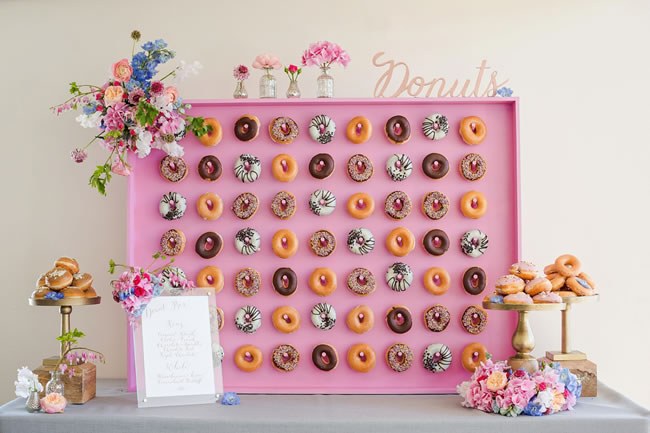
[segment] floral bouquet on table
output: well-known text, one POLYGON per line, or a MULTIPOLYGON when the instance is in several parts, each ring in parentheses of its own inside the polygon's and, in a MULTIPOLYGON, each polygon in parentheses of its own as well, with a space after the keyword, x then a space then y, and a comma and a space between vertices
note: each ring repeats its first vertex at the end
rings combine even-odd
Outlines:
POLYGON ((523 370, 512 371, 505 361, 495 362, 488 360, 476 369, 470 380, 462 383, 456 388, 459 394, 463 399, 462 406, 473 408, 489 413, 493 413, 512 417, 522 414, 532 416, 538 416, 551 414, 563 411, 572 410, 581 394, 582 388, 581 382, 567 369, 556 363, 550 364, 543 364, 535 373, 529 373, 523 370))
MULTIPOLYGON (((86 146, 72 151, 71 158, 79 164, 87 158, 87 148, 98 139, 100 144, 109 154, 104 165, 97 166, 89 181, 90 186, 97 189, 101 194, 106 195, 106 186, 110 181, 113 173, 125 176, 130 175, 131 169, 127 161, 128 153, 135 153, 140 158, 148 157, 153 147, 173 156, 182 156, 184 152, 179 143, 189 129, 198 137, 211 131, 202 118, 185 115, 190 105, 183 102, 175 86, 163 83, 168 77, 174 77, 180 81, 189 75, 197 72, 201 65, 196 62, 188 65, 184 62, 159 79, 155 79, 159 67, 175 57, 174 51, 168 49, 165 41, 160 39, 142 44, 143 51, 132 54, 131 59, 123 58, 112 65, 112 76, 102 85, 70 83, 71 98, 51 109, 57 115, 70 110, 83 111, 76 119, 83 128, 96 128, 98 132, 86 146)), ((133 52, 140 37, 140 32, 134 30, 131 35, 133 42, 133 52)))

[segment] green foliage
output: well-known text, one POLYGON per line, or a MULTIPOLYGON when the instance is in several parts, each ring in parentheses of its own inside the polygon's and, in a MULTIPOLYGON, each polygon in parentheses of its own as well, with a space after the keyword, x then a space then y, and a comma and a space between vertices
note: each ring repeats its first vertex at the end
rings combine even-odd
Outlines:
POLYGON ((110 259, 109 262, 109 268, 108 272, 111 274, 114 274, 116 266, 116 264, 113 259, 110 259))
POLYGON ((75 95, 77 95, 81 93, 78 84, 75 82, 71 82, 70 84, 70 88, 69 90, 70 94, 75 95))
POLYGON ((138 104, 135 116, 137 122, 142 126, 151 126, 160 112, 151 104, 141 99, 138 104))
POLYGON ((61 336, 57 337, 57 340, 63 343, 68 343, 69 345, 73 345, 77 344, 78 340, 86 335, 81 331, 76 328, 73 330, 68 332, 61 335, 61 336))
POLYGON ((187 116, 185 120, 186 120, 189 129, 195 136, 199 137, 212 132, 212 127, 205 124, 205 119, 202 117, 197 117, 187 116))
POLYGON ((97 166, 94 172, 91 176, 89 180, 89 185, 94 188, 98 190, 99 193, 105 196, 106 194, 106 186, 110 181, 112 177, 111 171, 111 167, 109 163, 105 163, 104 165, 97 166))

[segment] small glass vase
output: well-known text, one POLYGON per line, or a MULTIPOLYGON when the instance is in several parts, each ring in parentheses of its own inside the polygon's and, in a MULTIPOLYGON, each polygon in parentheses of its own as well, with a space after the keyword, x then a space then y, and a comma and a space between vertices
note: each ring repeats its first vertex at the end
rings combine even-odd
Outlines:
POLYGON ((333 78, 328 72, 330 67, 321 67, 322 74, 318 76, 317 81, 317 98, 332 98, 334 93, 334 83, 333 78))
POLYGON ((297 80, 290 80, 289 86, 286 93, 287 98, 299 98, 301 97, 301 93, 298 84, 297 80))
POLYGON ((31 413, 39 411, 41 407, 40 404, 40 399, 39 392, 37 391, 31 391, 27 399, 26 400, 25 407, 27 411, 31 413))
POLYGON ((244 81, 237 81, 236 87, 233 93, 233 98, 238 99, 244 99, 248 98, 248 94, 244 84, 244 81))
POLYGON ((260 78, 259 89, 259 98, 276 98, 276 81, 275 77, 271 74, 272 68, 265 68, 265 74, 260 78))
POLYGON ((63 381, 61 377, 61 373, 58 369, 51 372, 51 378, 47 383, 45 387, 45 395, 53 393, 58 393, 64 396, 64 385, 63 381))

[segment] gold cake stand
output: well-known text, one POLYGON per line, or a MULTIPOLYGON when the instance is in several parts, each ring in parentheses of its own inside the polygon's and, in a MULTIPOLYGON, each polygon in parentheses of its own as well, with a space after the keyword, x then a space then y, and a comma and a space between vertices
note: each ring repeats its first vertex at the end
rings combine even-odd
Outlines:
POLYGON ((591 296, 579 296, 564 298, 563 300, 566 306, 562 311, 561 350, 559 351, 546 351, 546 358, 552 361, 578 361, 587 359, 587 355, 581 351, 571 350, 570 346, 569 323, 570 323, 569 314, 574 304, 578 304, 596 302, 599 300, 599 295, 598 294, 591 296))
POLYGON ((509 358, 508 363, 513 369, 523 369, 532 372, 538 369, 539 365, 537 360, 531 353, 535 347, 535 340, 528 318, 528 313, 535 311, 561 311, 565 310, 567 304, 562 303, 546 304, 501 304, 484 301, 482 305, 486 309, 490 310, 511 311, 516 311, 518 314, 518 320, 516 328, 512 338, 512 345, 517 354, 509 358))

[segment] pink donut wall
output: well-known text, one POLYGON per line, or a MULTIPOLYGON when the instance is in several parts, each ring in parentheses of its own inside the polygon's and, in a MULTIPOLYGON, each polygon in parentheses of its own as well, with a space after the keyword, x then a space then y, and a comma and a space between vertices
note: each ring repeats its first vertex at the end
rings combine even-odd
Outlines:
MULTIPOLYGON (((514 315, 489 311, 487 328, 479 335, 470 335, 461 325, 462 312, 470 305, 480 305, 484 295, 492 292, 494 282, 519 256, 518 127, 517 100, 504 98, 439 99, 193 100, 191 115, 218 118, 223 128, 223 139, 216 147, 205 147, 192 135, 182 142, 190 172, 180 183, 170 183, 158 174, 162 153, 137 161, 129 186, 128 262, 149 263, 151 254, 158 249, 161 235, 171 227, 184 231, 188 243, 175 262, 192 280, 206 265, 220 266, 225 276, 225 287, 217 296, 217 304, 225 311, 225 325, 219 335, 226 354, 223 362, 224 390, 245 393, 351 393, 356 394, 449 393, 470 374, 461 365, 461 352, 468 343, 482 342, 497 360, 513 354, 510 341, 515 325, 514 315), (431 343, 445 343, 453 353, 452 365, 446 372, 432 373, 422 367, 423 350, 431 343), (404 258, 395 257, 385 248, 385 237, 394 227, 407 226, 416 236, 416 248, 404 258), (377 364, 368 374, 354 371, 347 365, 347 349, 355 343, 367 343, 376 351, 377 364), (274 144, 267 133, 270 120, 287 115, 298 123, 301 132, 291 145, 274 144), (406 292, 396 293, 387 286, 384 276, 388 266, 399 260, 412 266, 415 281, 406 292), (255 183, 243 184, 232 174, 235 161, 241 153, 252 153, 262 160, 262 175, 255 183), (329 267, 337 273, 338 287, 330 297, 319 297, 308 287, 308 278, 316 267, 329 267), (378 283, 375 292, 365 297, 354 294, 346 287, 347 274, 355 267, 364 267, 373 272, 378 283), (259 346, 265 357, 261 368, 249 374, 238 369, 233 361, 234 350, 245 343, 259 346), (465 145, 458 132, 461 118, 472 115, 481 117, 487 125, 487 138, 478 146, 465 145), (390 219, 383 211, 385 197, 394 190, 406 191, 414 205, 410 216, 400 221, 390 219), (168 221, 159 216, 158 205, 162 194, 173 191, 183 194, 188 202, 187 212, 180 220, 168 221), (364 334, 357 334, 346 328, 346 313, 359 304, 369 305, 375 313, 375 328, 364 334), (376 239, 376 248, 369 254, 361 257, 350 252, 345 244, 348 231, 358 227, 370 228, 376 239), (394 343, 407 343, 414 353, 413 367, 402 373, 393 372, 384 361, 387 348, 394 343), (485 194, 489 203, 486 215, 476 221, 462 216, 459 201, 463 193, 475 189, 485 194), (301 316, 301 327, 291 335, 276 331, 270 319, 274 309, 287 304, 296 308, 301 316), (234 274, 243 267, 256 268, 262 275, 262 290, 248 299, 234 289, 234 274), (447 293, 438 297, 427 292, 422 283, 423 273, 431 266, 445 267, 453 281, 447 293), (307 129, 312 116, 326 114, 335 121, 338 129, 332 142, 324 145, 311 140, 307 129), (299 240, 298 254, 288 259, 278 258, 271 249, 271 238, 277 230, 287 228, 295 232, 299 240), (477 228, 489 235, 489 247, 483 256, 474 259, 461 253, 460 239, 464 232, 477 228), (429 191, 441 191, 451 200, 448 214, 439 221, 430 220, 421 210, 422 197, 429 191), (278 182, 271 173, 271 161, 278 153, 290 153, 299 163, 298 177, 291 183, 278 182), (203 221, 196 212, 196 199, 205 192, 216 192, 224 202, 224 213, 217 221, 203 221), (291 344, 301 353, 298 368, 290 373, 275 370, 271 360, 272 350, 279 344, 291 344), (238 308, 252 304, 262 311, 262 326, 255 334, 246 334, 236 329, 233 319, 238 308), (394 115, 403 115, 411 122, 411 139, 401 146, 390 143, 383 133, 385 122, 394 115), (464 154, 475 152, 487 160, 487 174, 480 180, 470 183, 459 174, 458 165, 464 154), (413 316, 413 328, 405 334, 394 334, 385 323, 385 314, 392 305, 408 306, 413 316), (247 225, 259 231, 262 241, 261 252, 245 257, 235 250, 234 234, 247 225), (331 216, 315 216, 308 207, 309 195, 316 189, 330 189, 337 197, 337 208, 331 216), (368 192, 375 200, 375 212, 365 220, 354 219, 346 212, 347 197, 358 192, 368 192), (348 178, 346 165, 350 155, 364 153, 374 163, 374 176, 360 184, 348 178), (385 162, 394 153, 406 153, 413 162, 413 174, 403 182, 392 182, 385 170, 385 162), (196 238, 208 230, 222 235, 225 248, 213 259, 203 259, 194 252, 196 238), (317 257, 309 247, 309 236, 318 229, 329 229, 338 239, 335 253, 325 258, 317 257), (276 268, 291 267, 298 275, 298 289, 291 297, 283 297, 274 291, 271 279, 276 268), (420 132, 423 119, 434 112, 449 117, 449 135, 440 141, 431 141, 420 132), (270 211, 271 198, 282 189, 295 194, 298 210, 290 220, 280 220, 270 211), (319 371, 311 361, 312 348, 322 342, 334 346, 340 359, 337 368, 329 372, 319 371), (349 120, 359 114, 368 118, 373 126, 373 137, 364 144, 352 144, 344 134, 349 120), (311 324, 310 311, 315 303, 330 302, 337 312, 337 324, 329 331, 318 330, 311 324), (434 180, 422 174, 421 161, 430 152, 442 153, 450 162, 450 171, 444 179, 434 180), (423 312, 437 303, 448 307, 452 319, 446 330, 435 334, 424 326, 423 312), (236 218, 230 208, 236 196, 244 191, 257 194, 261 207, 249 221, 236 218), (240 142, 233 133, 234 122, 243 114, 253 114, 261 120, 260 136, 249 142, 240 142), (450 249, 437 258, 425 252, 421 241, 427 231, 436 228, 444 230, 450 238, 450 249), (474 265, 484 269, 489 283, 484 293, 474 296, 465 292, 462 285, 463 272, 474 265), (325 152, 333 156, 337 167, 330 178, 318 181, 309 174, 308 163, 313 155, 325 152), (217 155, 223 166, 222 178, 212 183, 200 179, 197 170, 198 161, 207 154, 217 155)), ((135 379, 132 357, 132 342, 129 338, 129 386, 134 389, 135 379)))

